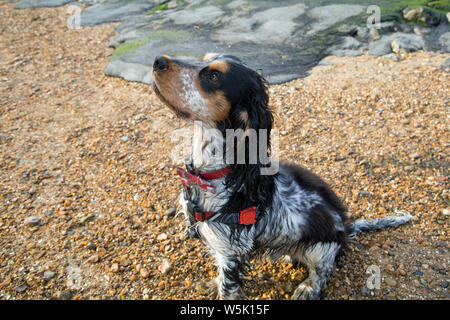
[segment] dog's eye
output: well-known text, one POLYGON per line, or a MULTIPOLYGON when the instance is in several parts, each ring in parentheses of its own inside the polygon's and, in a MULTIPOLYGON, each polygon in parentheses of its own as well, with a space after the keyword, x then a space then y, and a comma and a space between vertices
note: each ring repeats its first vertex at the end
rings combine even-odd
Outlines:
POLYGON ((213 72, 209 75, 211 76, 209 77, 212 82, 218 82, 219 78, 219 76, 217 72, 213 72))

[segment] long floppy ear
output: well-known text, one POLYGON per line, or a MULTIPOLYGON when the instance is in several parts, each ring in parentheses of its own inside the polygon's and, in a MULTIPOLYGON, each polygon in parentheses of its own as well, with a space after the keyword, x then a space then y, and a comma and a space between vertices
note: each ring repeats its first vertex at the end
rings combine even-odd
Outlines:
POLYGON ((233 119, 233 129, 240 129, 244 130, 244 135, 240 141, 236 141, 235 154, 238 154, 241 150, 245 149, 245 163, 233 162, 230 166, 230 171, 225 181, 227 186, 231 188, 232 192, 235 196, 235 201, 240 202, 241 198, 250 199, 251 203, 267 205, 271 203, 273 186, 273 176, 269 176, 261 175, 261 169, 266 166, 271 166, 267 161, 270 147, 270 134, 273 123, 273 116, 268 104, 269 100, 267 89, 267 81, 261 76, 255 72, 252 76, 246 97, 240 102, 233 119))

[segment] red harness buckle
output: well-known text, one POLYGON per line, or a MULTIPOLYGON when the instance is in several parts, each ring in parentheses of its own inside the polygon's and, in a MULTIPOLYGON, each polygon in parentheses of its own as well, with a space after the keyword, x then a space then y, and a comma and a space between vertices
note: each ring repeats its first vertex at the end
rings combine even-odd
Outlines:
POLYGON ((240 213, 240 219, 239 224, 248 225, 250 225, 256 223, 256 206, 254 206, 241 210, 240 213))

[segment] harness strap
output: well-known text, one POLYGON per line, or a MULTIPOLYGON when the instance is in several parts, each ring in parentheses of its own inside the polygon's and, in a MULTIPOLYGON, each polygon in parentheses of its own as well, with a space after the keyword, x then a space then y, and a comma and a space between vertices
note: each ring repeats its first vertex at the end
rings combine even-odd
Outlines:
POLYGON ((197 222, 201 222, 209 219, 214 216, 216 216, 212 220, 216 222, 220 222, 228 224, 234 224, 251 225, 256 223, 256 219, 258 214, 257 206, 251 206, 253 207, 246 208, 236 213, 231 213, 209 212, 202 212, 194 211, 194 217, 197 222))
POLYGON ((181 177, 181 181, 184 187, 183 190, 189 209, 193 214, 189 215, 197 222, 201 222, 210 219, 216 222, 219 222, 227 224, 232 224, 251 225, 255 223, 259 215, 259 211, 257 206, 249 207, 234 213, 208 212, 202 212, 195 210, 196 207, 190 200, 188 189, 191 185, 196 185, 203 189, 212 193, 215 193, 215 187, 207 181, 221 178, 227 175, 230 169, 229 166, 215 171, 205 172, 198 172, 192 168, 187 167, 189 171, 187 171, 177 167, 177 174, 181 177))

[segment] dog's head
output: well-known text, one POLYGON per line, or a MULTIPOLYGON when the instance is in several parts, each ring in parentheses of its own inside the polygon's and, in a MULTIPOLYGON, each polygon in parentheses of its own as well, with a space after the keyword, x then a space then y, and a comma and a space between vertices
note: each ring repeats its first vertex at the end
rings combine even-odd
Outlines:
POLYGON ((273 118, 268 106, 267 84, 264 78, 241 62, 238 58, 228 55, 213 54, 209 53, 201 61, 193 63, 170 58, 166 56, 157 57, 153 63, 154 89, 159 98, 179 117, 188 120, 196 120, 214 124, 219 127, 249 129, 247 128, 271 130, 273 118))
POLYGON ((202 60, 194 63, 173 59, 167 56, 156 57, 153 65, 154 89, 159 98, 180 118, 187 120, 200 121, 218 129, 225 136, 227 129, 241 130, 246 133, 255 132, 258 140, 265 133, 267 145, 261 146, 256 143, 258 149, 256 162, 250 161, 250 141, 244 138, 234 145, 235 151, 239 142, 244 144, 245 162, 229 164, 230 169, 225 181, 227 187, 232 190, 235 202, 248 198, 259 203, 270 203, 273 182, 271 178, 260 174, 263 162, 261 157, 268 153, 270 146, 270 134, 273 122, 273 116, 268 104, 267 83, 265 79, 234 56, 215 54, 206 54, 202 60))

